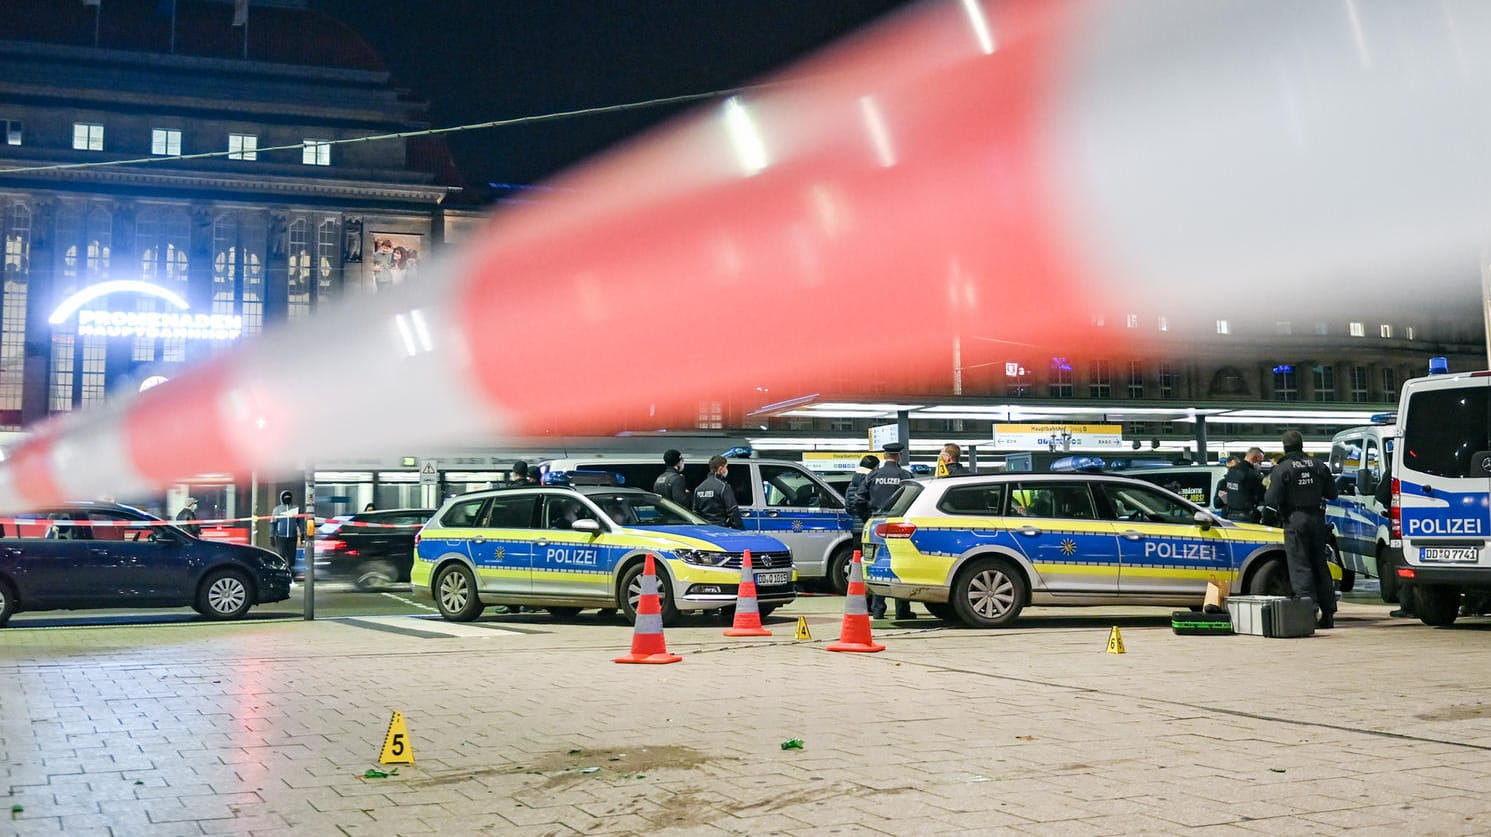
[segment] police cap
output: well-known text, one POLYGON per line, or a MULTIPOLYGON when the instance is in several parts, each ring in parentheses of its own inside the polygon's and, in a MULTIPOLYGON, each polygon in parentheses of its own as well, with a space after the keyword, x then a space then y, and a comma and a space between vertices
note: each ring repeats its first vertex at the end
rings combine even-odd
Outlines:
POLYGON ((887 453, 902 453, 905 449, 905 444, 898 442, 885 443, 882 450, 887 453))

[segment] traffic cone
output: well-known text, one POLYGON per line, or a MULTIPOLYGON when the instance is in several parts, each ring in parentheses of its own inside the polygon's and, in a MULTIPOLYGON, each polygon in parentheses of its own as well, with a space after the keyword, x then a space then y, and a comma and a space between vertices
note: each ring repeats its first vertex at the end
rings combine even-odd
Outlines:
POLYGON ((771 636, 772 632, 763 627, 759 611, 756 588, 752 566, 750 551, 746 549, 743 554, 742 573, 738 591, 732 627, 722 633, 726 636, 771 636))
POLYGON ((840 642, 827 646, 828 651, 857 652, 877 652, 885 649, 884 645, 872 642, 870 619, 868 611, 861 555, 859 550, 854 551, 849 577, 840 642))
POLYGON ((637 606, 631 654, 613 659, 617 663, 659 664, 680 662, 682 658, 667 652, 663 631, 657 580, 653 556, 650 552, 646 555, 642 577, 642 592, 637 606))

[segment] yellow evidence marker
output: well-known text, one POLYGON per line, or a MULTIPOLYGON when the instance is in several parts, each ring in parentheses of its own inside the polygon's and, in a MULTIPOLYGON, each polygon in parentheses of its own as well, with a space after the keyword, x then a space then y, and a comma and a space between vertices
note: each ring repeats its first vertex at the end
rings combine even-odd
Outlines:
POLYGON ((1110 632, 1107 646, 1106 653, 1111 654, 1122 654, 1126 653, 1118 626, 1113 626, 1110 632))
POLYGON ((795 639, 800 640, 812 640, 805 616, 800 615, 797 621, 795 639))
POLYGON ((413 764, 415 760, 406 724, 402 715, 399 711, 394 711, 385 738, 379 760, 379 764, 413 764))

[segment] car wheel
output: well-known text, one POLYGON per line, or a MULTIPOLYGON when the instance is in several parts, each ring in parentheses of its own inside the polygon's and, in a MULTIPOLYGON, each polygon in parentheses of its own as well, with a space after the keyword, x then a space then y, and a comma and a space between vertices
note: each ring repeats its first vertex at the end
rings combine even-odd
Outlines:
MULTIPOLYGON (((618 598, 624 614, 628 622, 635 624, 637 605, 641 595, 642 575, 644 567, 643 562, 637 562, 624 573, 619 587, 625 593, 618 598)), ((681 613, 673 604, 672 590, 670 581, 666 571, 660 566, 656 567, 662 625, 669 627, 677 625, 681 619, 681 613)))
POLYGON ((1342 576, 1338 585, 1339 589, 1342 593, 1348 593, 1353 590, 1356 578, 1356 574, 1354 570, 1342 568, 1342 576))
POLYGON ((827 580, 830 591, 839 595, 846 595, 848 587, 848 578, 852 561, 852 550, 846 546, 835 551, 830 558, 828 565, 827 580))
POLYGON ((253 603, 247 576, 238 570, 224 569, 209 573, 199 587, 195 609, 208 618, 218 620, 229 620, 242 618, 253 603))
POLYGON ((360 589, 366 591, 376 591, 386 589, 394 583, 398 573, 396 568, 389 562, 375 562, 362 568, 356 580, 356 586, 360 589))
POLYGON ((959 574, 953 585, 952 602, 956 614, 964 623, 978 627, 1001 627, 1014 621, 1026 604, 1027 598, 1023 580, 1007 561, 993 559, 980 559, 972 562, 959 574))
POLYGON ((1396 566, 1391 562, 1391 557, 1386 548, 1379 548, 1376 557, 1377 571, 1379 575, 1380 597, 1386 603, 1398 603, 1400 598, 1399 587, 1399 581, 1396 571, 1396 566))
POLYGON ((554 619, 571 619, 575 617, 580 613, 582 609, 577 607, 549 607, 545 609, 554 619))
POLYGON ((0 626, 7 624, 16 607, 16 594, 6 581, 0 581, 0 626))
POLYGON ((1254 572, 1248 584, 1248 594, 1258 596, 1277 596, 1290 597, 1294 594, 1289 578, 1286 561, 1281 558, 1273 558, 1266 561, 1254 572))
POLYGON ((463 622, 475 620, 485 610, 477 593, 475 580, 468 568, 461 564, 451 563, 440 569, 436 575, 434 584, 436 604, 442 616, 449 621, 463 622))
POLYGON ((951 603, 929 602, 922 602, 923 607, 927 609, 930 614, 948 624, 957 624, 959 621, 958 616, 954 607, 951 603))
POLYGON ((1461 599, 1461 591, 1457 588, 1445 585, 1417 585, 1415 589, 1417 613, 1424 624, 1432 626, 1451 626, 1458 616, 1461 599))

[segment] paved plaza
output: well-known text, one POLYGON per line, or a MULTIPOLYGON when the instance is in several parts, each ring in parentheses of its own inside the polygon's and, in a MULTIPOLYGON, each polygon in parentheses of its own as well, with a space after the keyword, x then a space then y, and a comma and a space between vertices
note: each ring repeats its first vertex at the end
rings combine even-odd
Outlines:
POLYGON ((1137 834, 1485 834, 1491 825, 1491 673, 1487 669, 1491 620, 1473 618, 1448 631, 1387 617, 1388 605, 1347 602, 1334 630, 1301 639, 1175 636, 1163 610, 1034 608, 1013 630, 942 629, 926 618, 876 629, 887 650, 877 654, 825 653, 839 631, 841 598, 801 599, 769 619, 774 638, 728 639, 701 621, 667 631, 667 644, 685 660, 665 666, 616 665, 611 658, 629 650, 631 627, 586 616, 560 623, 544 615, 490 616, 466 626, 409 615, 303 621, 290 609, 265 609, 248 622, 26 627, 23 619, 0 633, 0 767, 9 813, 0 835, 316 835, 485 834, 500 835, 1137 834), (393 711, 404 714, 416 760, 387 778, 371 778, 393 711), (1113 625, 1121 627, 1126 654, 1104 653, 1113 625), (797 615, 807 615, 812 640, 793 639, 797 615))

